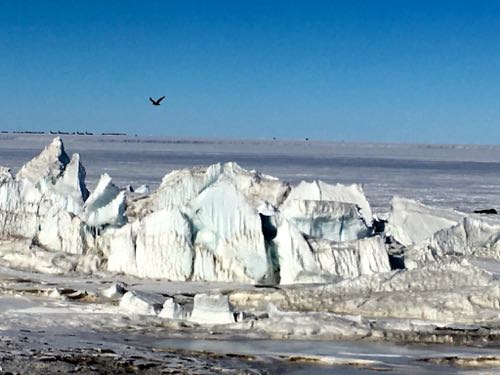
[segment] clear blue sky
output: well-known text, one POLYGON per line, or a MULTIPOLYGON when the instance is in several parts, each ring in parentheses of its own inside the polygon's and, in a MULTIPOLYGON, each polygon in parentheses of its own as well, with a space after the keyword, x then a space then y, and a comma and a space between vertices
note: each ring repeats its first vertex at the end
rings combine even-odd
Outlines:
POLYGON ((254 1, 67 1, 2 0, 0 4, 0 129, 5 130, 49 130, 126 132, 130 134, 199 137, 258 138, 281 138, 449 143, 500 143, 500 1, 254 1), (147 97, 166 95, 167 99, 160 108, 151 106, 147 97))

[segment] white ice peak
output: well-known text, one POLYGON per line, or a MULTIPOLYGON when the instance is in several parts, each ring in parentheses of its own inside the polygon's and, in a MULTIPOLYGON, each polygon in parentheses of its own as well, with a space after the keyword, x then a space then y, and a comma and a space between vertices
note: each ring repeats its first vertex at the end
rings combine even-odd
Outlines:
POLYGON ((69 157, 65 152, 63 143, 60 137, 56 137, 50 145, 46 146, 44 150, 37 156, 23 166, 17 174, 16 177, 17 180, 27 179, 34 184, 45 178, 49 178, 53 181, 61 176, 70 161, 69 157))

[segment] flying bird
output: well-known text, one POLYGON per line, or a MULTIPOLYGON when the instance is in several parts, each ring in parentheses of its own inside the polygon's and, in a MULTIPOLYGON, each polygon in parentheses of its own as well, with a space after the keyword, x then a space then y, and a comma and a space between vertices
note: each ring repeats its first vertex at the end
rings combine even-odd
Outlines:
POLYGON ((160 97, 159 99, 155 100, 150 97, 149 100, 151 101, 152 105, 159 106, 161 101, 166 97, 164 96, 160 97))

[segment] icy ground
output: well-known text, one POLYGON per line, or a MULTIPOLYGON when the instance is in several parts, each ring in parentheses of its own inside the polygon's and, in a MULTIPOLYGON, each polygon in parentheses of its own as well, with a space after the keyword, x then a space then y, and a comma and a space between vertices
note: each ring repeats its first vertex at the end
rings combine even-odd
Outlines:
POLYGON ((403 373, 500 370, 500 224, 495 216, 472 214, 475 208, 498 208, 497 190, 500 185, 500 146, 447 146, 261 141, 230 141, 88 136, 66 136, 63 141, 47 136, 0 134, 1 165, 0 174, 0 330, 0 365, 6 372, 43 373, 47 368, 61 372, 214 373, 327 373, 333 368, 349 374, 386 370, 403 373), (70 156, 65 150, 81 153, 70 156))

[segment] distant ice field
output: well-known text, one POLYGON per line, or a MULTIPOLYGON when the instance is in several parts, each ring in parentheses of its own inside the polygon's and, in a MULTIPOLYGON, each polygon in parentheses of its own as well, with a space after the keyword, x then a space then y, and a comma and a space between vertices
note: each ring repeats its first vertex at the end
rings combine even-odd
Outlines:
MULTIPOLYGON (((395 195, 416 199, 426 204, 443 207, 449 207, 468 212, 478 208, 499 208, 500 166, 500 146, 466 145, 426 145, 264 140, 228 140, 161 138, 121 136, 87 136, 61 135, 68 153, 80 153, 82 162, 87 172, 87 182, 90 188, 94 186, 101 173, 107 172, 119 186, 148 184, 153 188, 158 186, 163 176, 174 169, 231 161, 235 161, 247 169, 254 169, 293 183, 303 180, 320 179, 330 183, 361 183, 375 213, 382 214, 388 211, 390 199, 395 195)), ((0 165, 9 166, 15 172, 48 144, 55 135, 4 134, 0 134, 0 165)))

